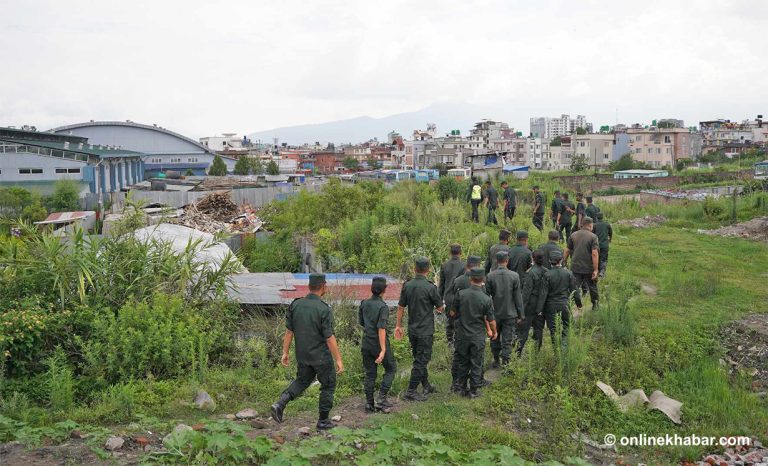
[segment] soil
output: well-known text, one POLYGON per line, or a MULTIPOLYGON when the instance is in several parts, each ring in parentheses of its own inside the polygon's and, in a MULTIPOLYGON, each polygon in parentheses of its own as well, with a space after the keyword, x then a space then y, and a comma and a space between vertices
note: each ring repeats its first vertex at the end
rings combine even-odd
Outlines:
POLYGON ((623 220, 616 222, 619 225, 631 226, 634 228, 648 228, 658 226, 666 223, 667 219, 664 215, 655 215, 653 216, 646 216, 644 217, 626 220, 623 220))
POLYGON ((768 314, 750 314, 739 320, 730 324, 722 329, 720 333, 721 340, 727 351, 725 363, 729 365, 732 373, 743 369, 753 378, 752 389, 765 395, 768 390, 768 314))
POLYGON ((728 226, 713 230, 699 230, 699 233, 729 237, 737 237, 757 241, 768 242, 768 217, 755 218, 746 222, 728 226))

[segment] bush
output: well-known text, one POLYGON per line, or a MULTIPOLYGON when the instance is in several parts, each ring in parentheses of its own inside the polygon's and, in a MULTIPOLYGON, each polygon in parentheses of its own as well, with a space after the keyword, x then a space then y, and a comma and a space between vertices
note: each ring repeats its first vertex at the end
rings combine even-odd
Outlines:
POLYGON ((59 347, 55 352, 47 361, 48 368, 47 377, 49 397, 49 406, 53 412, 67 413, 74 406, 74 391, 73 374, 72 369, 68 366, 65 354, 59 347))
POLYGON ((265 238, 247 238, 243 243, 240 253, 243 263, 248 270, 252 272, 297 272, 301 263, 301 257, 295 248, 290 238, 284 235, 282 236, 275 235, 265 238))
POLYGON ((150 303, 141 302, 125 304, 115 315, 108 311, 95 319, 91 339, 85 342, 83 350, 86 363, 86 372, 92 377, 112 383, 151 375, 156 378, 182 377, 202 373, 206 368, 212 349, 222 330, 218 323, 203 316, 200 310, 190 308, 179 295, 172 296, 156 295, 150 303))

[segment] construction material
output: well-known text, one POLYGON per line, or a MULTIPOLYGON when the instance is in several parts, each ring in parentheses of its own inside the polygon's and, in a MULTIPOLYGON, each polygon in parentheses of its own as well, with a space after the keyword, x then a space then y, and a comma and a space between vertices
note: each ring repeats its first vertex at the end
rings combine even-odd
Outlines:
POLYGON ((239 209, 230 196, 228 191, 211 192, 197 201, 184 207, 183 214, 174 223, 208 233, 231 232, 256 232, 262 227, 263 223, 257 215, 255 210, 246 205, 239 209))
POLYGON ((596 384, 600 390, 613 401, 622 412, 627 412, 630 408, 647 405, 648 409, 655 409, 660 411, 666 415, 671 420, 677 424, 681 424, 681 411, 682 403, 667 396, 662 392, 658 390, 654 391, 649 398, 642 389, 635 389, 620 397, 612 387, 598 380, 596 384))

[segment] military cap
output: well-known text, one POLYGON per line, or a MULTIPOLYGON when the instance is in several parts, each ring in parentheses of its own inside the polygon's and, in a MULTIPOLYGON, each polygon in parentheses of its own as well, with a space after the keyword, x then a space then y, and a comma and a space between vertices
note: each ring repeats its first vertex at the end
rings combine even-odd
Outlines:
POLYGON ((430 262, 429 258, 425 257, 417 257, 414 262, 417 269, 426 269, 430 267, 430 262))
POLYGON ((481 257, 474 255, 470 255, 467 259, 467 265, 479 265, 482 261, 481 257))
POLYGON ((508 260, 509 256, 508 252, 504 251, 498 251, 496 254, 496 260, 499 261, 504 261, 508 260))
POLYGON ((528 232, 524 230, 520 230, 516 232, 516 237, 519 241, 519 239, 524 239, 529 237, 528 232))
POLYGON ((319 273, 311 273, 309 276, 309 286, 314 287, 320 286, 326 283, 326 278, 325 274, 319 273))
POLYGON ((377 276, 372 279, 372 285, 384 286, 388 285, 385 277, 377 276))
POLYGON ((561 260, 562 260, 563 256, 562 252, 559 250, 554 250, 549 253, 550 262, 555 262, 561 260))
POLYGON ((485 272, 483 268, 479 267, 475 267, 470 270, 469 276, 472 278, 481 278, 485 276, 485 272))
POLYGON ((598 212, 596 215, 597 220, 602 220, 604 218, 604 214, 602 212, 598 212))

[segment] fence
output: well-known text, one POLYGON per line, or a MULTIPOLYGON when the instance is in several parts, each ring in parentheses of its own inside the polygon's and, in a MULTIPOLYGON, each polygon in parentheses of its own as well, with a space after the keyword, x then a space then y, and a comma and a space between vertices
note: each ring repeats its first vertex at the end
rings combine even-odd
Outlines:
MULTIPOLYGON (((277 186, 262 188, 256 188, 234 189, 229 191, 231 197, 236 204, 241 205, 247 204, 255 208, 261 207, 275 200, 283 200, 295 195, 302 190, 317 192, 322 185, 314 184, 312 185, 290 186, 277 186)), ((133 200, 141 200, 145 204, 159 204, 177 208, 195 202, 212 191, 190 191, 186 192, 174 191, 152 191, 132 190, 129 194, 133 200)), ((103 194, 102 205, 113 205, 113 211, 120 211, 125 202, 126 193, 103 194)), ((99 203, 99 194, 87 194, 81 202, 85 210, 96 210, 99 203)))

